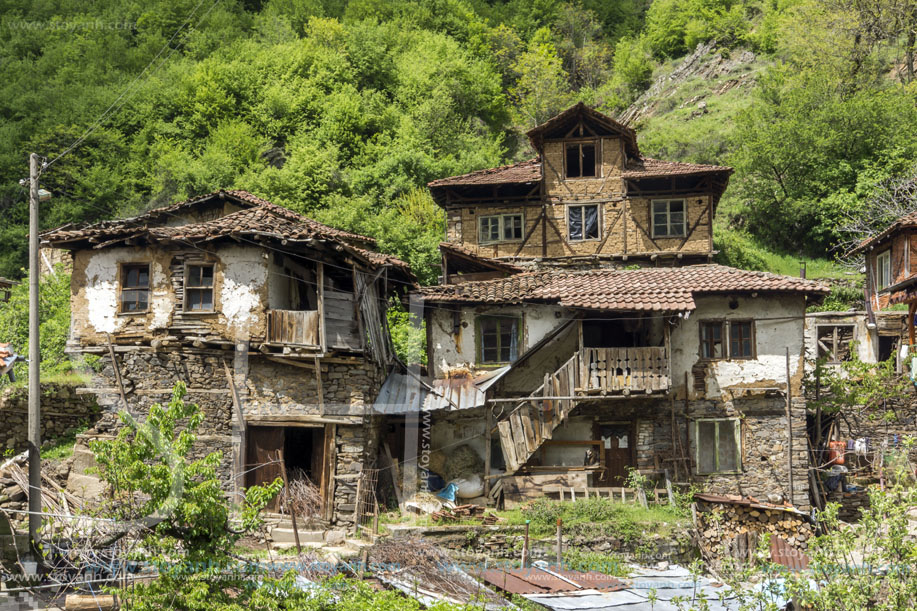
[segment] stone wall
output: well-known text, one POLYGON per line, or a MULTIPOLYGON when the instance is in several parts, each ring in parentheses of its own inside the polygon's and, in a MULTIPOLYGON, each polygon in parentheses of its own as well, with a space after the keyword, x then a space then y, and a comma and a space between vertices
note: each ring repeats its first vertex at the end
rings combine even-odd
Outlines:
MULTIPOLYGON (((76 430, 93 424, 99 418, 100 410, 93 395, 77 394, 75 385, 55 384, 42 384, 41 391, 41 439, 46 443, 69 434, 76 430)), ((27 449, 28 427, 28 389, 24 386, 8 386, 0 394, 0 451, 10 451, 17 453, 27 449)))
MULTIPOLYGON (((316 418, 336 414, 362 415, 377 394, 381 376, 374 365, 363 362, 321 364, 324 412, 319 404, 314 370, 288 364, 267 361, 261 356, 249 357, 247 352, 195 349, 154 351, 143 346, 127 351, 121 350, 116 356, 128 403, 133 413, 143 419, 153 404, 168 402, 174 383, 184 381, 188 391, 185 400, 198 404, 205 416, 190 456, 196 459, 217 450, 223 453, 219 471, 226 492, 246 483, 237 472, 242 465, 240 428, 227 371, 228 366, 239 394, 242 412, 247 422, 283 426, 283 418, 291 423, 302 417, 316 418)), ((329 424, 335 428, 335 445, 332 493, 334 510, 332 522, 343 525, 352 525, 357 482, 369 458, 377 455, 378 421, 366 416, 360 424, 329 424)), ((120 425, 117 415, 122 405, 110 357, 103 355, 101 370, 94 383, 104 414, 91 433, 98 435, 114 434, 120 425)))
MULTIPOLYGON (((571 425, 580 420, 603 422, 633 422, 636 429, 636 468, 646 472, 668 469, 671 476, 685 482, 684 455, 690 471, 689 481, 697 483, 706 491, 721 494, 736 494, 765 500, 771 495, 778 495, 789 500, 787 425, 784 400, 781 396, 767 397, 758 396, 728 401, 689 401, 662 399, 607 400, 579 406, 571 419, 571 425), (739 418, 741 423, 742 472, 701 475, 696 473, 695 459, 694 422, 699 418, 739 418)), ((793 504, 801 508, 810 507, 805 430, 805 404, 802 399, 793 400, 793 504)), ((563 438, 556 431, 555 438, 563 438)))

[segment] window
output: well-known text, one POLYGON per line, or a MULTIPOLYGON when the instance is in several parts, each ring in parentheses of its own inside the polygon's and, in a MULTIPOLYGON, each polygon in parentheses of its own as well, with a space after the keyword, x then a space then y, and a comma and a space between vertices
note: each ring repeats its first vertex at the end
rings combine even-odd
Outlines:
POLYGON ((684 200, 655 200, 652 202, 653 208, 653 233, 654 237, 680 237, 685 235, 685 204, 684 200))
POLYGON ((695 422, 695 441, 697 474, 709 474, 723 472, 736 472, 741 470, 741 452, 740 421, 736 419, 704 419, 695 422))
POLYGON ((188 265, 185 272, 184 287, 184 311, 189 312, 213 312, 213 291, 214 269, 213 265, 188 265))
POLYGON ((149 295, 149 264, 124 264, 121 269, 120 313, 139 313, 148 311, 149 295))
POLYGON ((702 358, 711 360, 722 359, 755 359, 755 341, 753 320, 730 320, 728 321, 700 321, 700 350, 702 358))
POLYGON ((505 214, 503 215, 496 215, 479 217, 479 244, 491 243, 505 241, 521 240, 523 233, 523 214, 505 214))
POLYGON ((599 206, 594 204, 592 205, 572 205, 568 207, 568 233, 570 241, 579 241, 599 238, 599 206))
POLYGON ((876 290, 879 291, 883 290, 891 284, 891 252, 890 249, 876 255, 876 290))
POLYGON ((840 363, 851 359, 851 343, 854 337, 854 325, 819 325, 816 327, 817 333, 817 359, 823 359, 828 363, 840 363))
POLYGON ((518 349, 521 327, 521 321, 518 317, 500 316, 482 316, 477 319, 479 349, 478 354, 478 363, 483 364, 492 364, 507 363, 515 361, 518 355, 518 349))
POLYGON ((565 157, 566 177, 570 178, 593 177, 597 176, 597 172, 596 168, 597 164, 597 149, 596 142, 575 143, 567 143, 565 149, 566 153, 565 157))

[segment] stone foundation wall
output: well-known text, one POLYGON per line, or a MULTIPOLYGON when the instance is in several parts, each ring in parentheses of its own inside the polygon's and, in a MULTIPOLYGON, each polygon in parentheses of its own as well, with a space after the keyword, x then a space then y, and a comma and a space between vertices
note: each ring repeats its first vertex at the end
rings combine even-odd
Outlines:
MULTIPOLYGON (((673 403, 668 399, 649 399, 613 400, 578 406, 572 418, 592 418, 600 422, 636 422, 636 466, 643 471, 658 471, 668 469, 671 477, 698 483, 706 492, 752 496, 766 501, 769 495, 778 495, 790 501, 788 469, 787 424, 784 399, 778 396, 736 399, 732 401, 691 400, 686 406, 682 399, 673 403), (696 473, 693 424, 699 418, 740 418, 742 430, 742 472, 701 475, 696 473), (686 457, 690 474, 686 474, 682 456, 686 457)), ((793 432, 793 504, 804 509, 809 507, 808 463, 805 430, 805 403, 802 399, 793 401, 792 410, 793 432)))
MULTIPOLYGON (((77 394, 75 386, 64 384, 43 384, 41 388, 41 439, 46 443, 69 434, 81 428, 92 425, 100 416, 100 409, 93 395, 77 394)), ((0 393, 0 451, 10 451, 18 453, 27 449, 28 429, 28 388, 23 386, 9 386, 0 393)))
MULTIPOLYGON (((198 459, 215 450, 223 453, 219 471, 226 492, 245 485, 233 464, 242 465, 240 427, 233 403, 232 389, 227 373, 228 366, 240 398, 241 410, 249 424, 265 417, 290 417, 342 413, 361 416, 377 395, 381 377, 374 365, 363 363, 330 363, 322 365, 322 388, 325 411, 319 404, 314 369, 267 361, 259 356, 249 357, 246 352, 194 349, 153 351, 144 347, 116 354, 128 404, 132 412, 142 419, 153 404, 168 402, 175 381, 184 381, 188 390, 185 400, 198 404, 205 415, 190 457, 198 459)), ((333 481, 333 523, 344 525, 352 525, 357 482, 368 457, 375 457, 378 443, 378 421, 367 416, 360 425, 336 424, 333 481)), ((101 370, 94 383, 103 410, 102 417, 91 432, 95 434, 114 434, 120 426, 117 414, 122 406, 114 371, 108 355, 103 355, 101 370)))

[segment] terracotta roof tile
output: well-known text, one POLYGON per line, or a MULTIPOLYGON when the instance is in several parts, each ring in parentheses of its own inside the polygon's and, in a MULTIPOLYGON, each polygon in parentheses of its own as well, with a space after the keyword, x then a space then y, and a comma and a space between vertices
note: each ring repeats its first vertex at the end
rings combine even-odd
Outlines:
POLYGON ((542 176, 540 159, 534 158, 523 162, 475 171, 467 174, 440 179, 427 183, 430 188, 460 185, 465 186, 500 184, 512 184, 534 182, 540 181, 542 176))
POLYGON ((743 270, 717 265, 696 265, 677 268, 648 268, 636 270, 619 270, 609 269, 574 272, 547 271, 525 272, 502 279, 468 282, 464 284, 428 287, 419 292, 428 302, 514 304, 526 302, 554 303, 567 307, 608 310, 679 311, 694 310, 694 296, 701 294, 744 292, 775 292, 825 295, 830 291, 826 285, 814 281, 768 273, 743 270))
POLYGON ((851 250, 849 254, 856 254, 863 251, 868 247, 879 243, 896 231, 900 229, 911 228, 917 228, 917 211, 915 211, 904 215, 895 220, 891 225, 882 231, 872 236, 863 239, 856 247, 851 250))
POLYGON ((633 179, 683 175, 689 175, 713 173, 733 173, 733 168, 726 166, 687 163, 659 160, 646 157, 628 160, 622 176, 626 179, 633 179))
MULTIPOLYGON (((429 182, 428 186, 432 188, 452 186, 465 186, 526 183, 540 181, 542 177, 540 160, 536 158, 520 163, 482 170, 463 175, 445 178, 429 182)), ((623 179, 643 179, 660 177, 711 174, 732 174, 733 168, 726 166, 686 163, 660 160, 644 157, 629 160, 622 174, 623 179)))
POLYGON ((134 237, 156 241, 204 241, 229 236, 265 237, 280 240, 308 240, 313 239, 334 242, 375 265, 391 265, 400 268, 410 276, 409 266, 393 256, 376 252, 366 247, 375 244, 372 238, 336 229, 243 191, 219 191, 165 207, 152 210, 132 218, 102 222, 80 228, 67 226, 41 234, 45 242, 59 245, 76 242, 91 241, 96 249, 134 237), (192 207, 210 198, 224 196, 249 206, 235 212, 209 220, 176 225, 164 224, 162 220, 183 208, 192 207))

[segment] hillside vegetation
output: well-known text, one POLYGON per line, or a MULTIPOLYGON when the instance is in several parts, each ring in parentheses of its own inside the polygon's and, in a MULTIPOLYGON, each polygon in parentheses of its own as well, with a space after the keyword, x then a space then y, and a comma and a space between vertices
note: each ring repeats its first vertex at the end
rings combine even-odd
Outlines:
POLYGON ((434 281, 444 218, 422 186, 431 179, 522 159, 532 154, 523 132, 577 101, 584 101, 637 127, 644 154, 678 160, 733 165, 737 171, 717 214, 718 247, 725 262, 771 269, 775 260, 833 257, 843 220, 862 214, 876 185, 887 178, 911 174, 917 152, 913 46, 917 11, 912 0, 507 0, 165 0, 104 2, 0 0, 0 215, 0 275, 20 277, 26 254, 27 193, 17 182, 27 175, 27 155, 34 150, 51 161, 42 182, 55 196, 43 209, 43 227, 125 215, 219 188, 242 188, 336 226, 378 236, 381 248, 410 261, 424 282, 434 281))

